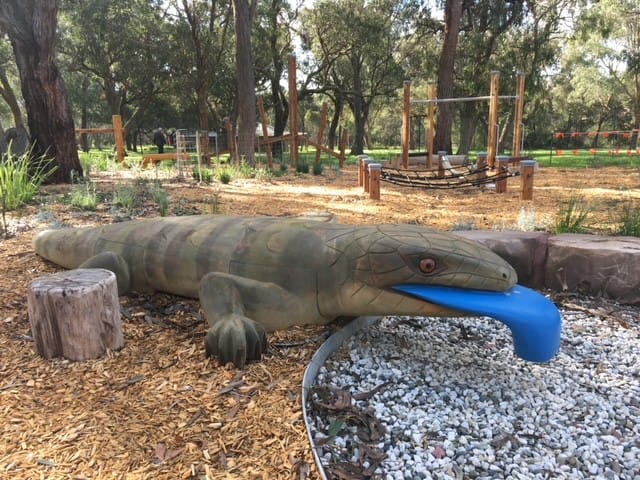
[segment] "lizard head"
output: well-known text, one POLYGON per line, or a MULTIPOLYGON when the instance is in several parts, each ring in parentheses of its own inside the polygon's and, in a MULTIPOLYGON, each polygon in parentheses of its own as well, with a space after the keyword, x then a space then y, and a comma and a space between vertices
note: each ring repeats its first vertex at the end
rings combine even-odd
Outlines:
POLYGON ((367 237, 356 240, 352 246, 351 265, 357 279, 370 286, 384 289, 388 289, 397 284, 415 284, 434 285, 494 291, 505 291, 514 286, 517 280, 516 272, 508 263, 481 244, 458 237, 454 235, 413 225, 379 225, 367 237))
POLYGON ((351 311, 358 315, 405 315, 448 316, 471 315, 490 316, 502 322, 511 329, 517 354, 523 358, 535 361, 547 361, 557 353, 560 340, 560 316, 555 306, 541 295, 518 285, 516 272, 508 263, 481 244, 446 233, 412 225, 379 225, 360 232, 336 250, 341 252, 344 281, 334 297, 344 311, 351 311))

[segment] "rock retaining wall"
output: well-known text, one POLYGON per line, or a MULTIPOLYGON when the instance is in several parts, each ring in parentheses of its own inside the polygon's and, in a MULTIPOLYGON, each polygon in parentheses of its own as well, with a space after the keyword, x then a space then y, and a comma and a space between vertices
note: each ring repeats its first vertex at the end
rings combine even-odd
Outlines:
POLYGON ((511 264, 518 274, 519 283, 532 288, 548 288, 558 291, 578 292, 582 294, 608 297, 627 304, 640 305, 640 238, 632 237, 609 237, 593 235, 568 234, 554 235, 540 232, 494 231, 455 231, 459 236, 480 242, 484 244, 511 264))

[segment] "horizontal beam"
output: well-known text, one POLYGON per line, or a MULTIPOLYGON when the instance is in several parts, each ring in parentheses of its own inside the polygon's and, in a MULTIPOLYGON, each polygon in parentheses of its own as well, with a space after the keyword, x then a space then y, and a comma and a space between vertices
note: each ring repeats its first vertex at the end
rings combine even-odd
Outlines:
POLYGON ((113 134, 114 130, 113 128, 78 128, 80 129, 75 129, 75 133, 78 134, 113 134))
MULTIPOLYGON (((469 97, 449 98, 426 100, 411 100, 412 104, 450 103, 462 102, 481 101, 487 101, 491 99, 491 96, 479 96, 475 97, 469 97)), ((499 99, 503 100, 518 99, 518 96, 504 95, 506 96, 498 96, 499 99)))

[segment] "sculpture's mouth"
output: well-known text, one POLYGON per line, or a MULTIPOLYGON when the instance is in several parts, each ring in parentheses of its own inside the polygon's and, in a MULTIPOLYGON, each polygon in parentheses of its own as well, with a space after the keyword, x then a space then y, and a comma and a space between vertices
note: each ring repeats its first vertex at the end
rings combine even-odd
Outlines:
POLYGON ((517 285, 504 292, 500 292, 415 284, 400 284, 392 287, 394 290, 428 302, 459 311, 476 315, 492 317, 508 326, 511 331, 516 354, 523 359, 534 362, 545 362, 550 360, 557 354, 560 343, 561 321, 560 313, 554 304, 541 294, 522 286, 517 285))

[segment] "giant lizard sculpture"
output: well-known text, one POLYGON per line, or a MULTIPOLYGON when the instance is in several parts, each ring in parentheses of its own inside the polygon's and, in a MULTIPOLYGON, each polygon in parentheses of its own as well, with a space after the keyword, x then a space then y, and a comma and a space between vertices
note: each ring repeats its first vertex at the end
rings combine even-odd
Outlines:
POLYGON ((95 228, 50 230, 39 233, 34 240, 34 248, 39 255, 66 268, 105 268, 115 273, 120 294, 130 291, 160 291, 199 299, 209 326, 206 338, 206 353, 241 367, 248 360, 259 359, 266 348, 266 332, 303 324, 325 324, 340 316, 380 315, 387 314, 434 316, 457 316, 461 312, 413 297, 391 287, 401 284, 436 285, 500 292, 509 290, 516 282, 516 273, 510 265, 482 245, 446 233, 415 225, 347 225, 301 218, 222 216, 187 216, 126 222, 95 228))

